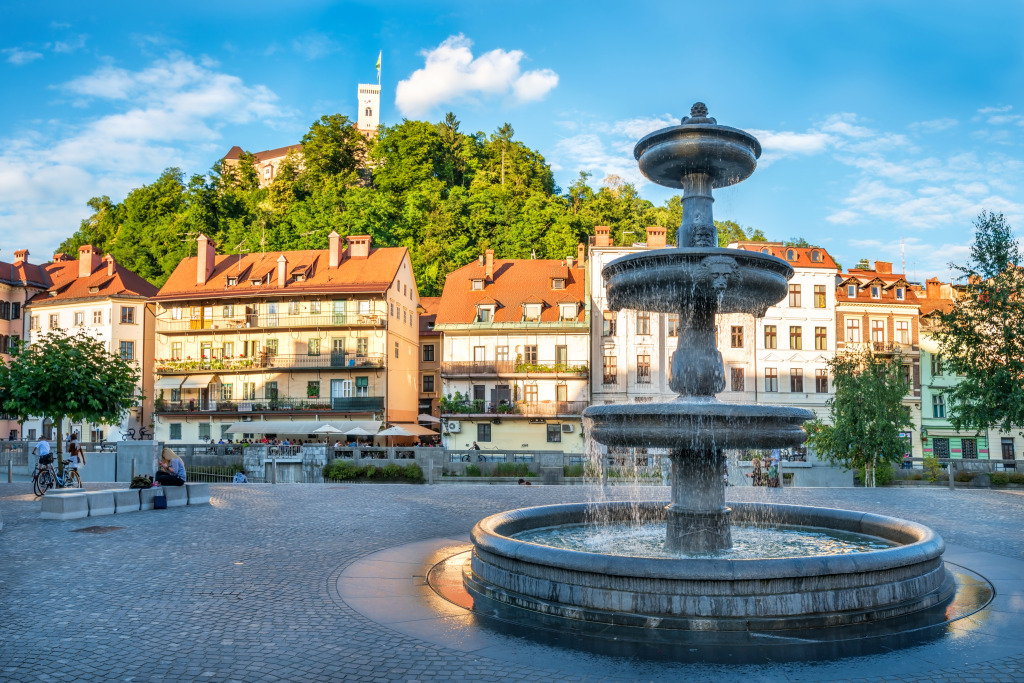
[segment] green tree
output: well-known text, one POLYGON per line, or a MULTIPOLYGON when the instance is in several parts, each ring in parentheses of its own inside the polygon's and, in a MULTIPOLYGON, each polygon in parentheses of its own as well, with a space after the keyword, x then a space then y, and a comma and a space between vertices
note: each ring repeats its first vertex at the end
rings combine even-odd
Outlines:
POLYGON ((56 329, 31 345, 16 347, 9 365, 0 364, 0 410, 24 420, 31 416, 50 418, 57 427, 57 441, 58 457, 62 452, 62 422, 67 417, 73 422, 113 424, 122 421, 130 408, 138 404, 142 397, 136 394, 140 373, 138 365, 108 351, 105 343, 86 335, 71 335, 56 329))
POLYGON ((961 376, 961 380, 945 392, 951 408, 950 420, 957 430, 968 428, 981 431, 994 425, 1006 431, 1024 426, 1024 276, 1019 245, 1003 215, 982 211, 975 223, 975 235, 968 262, 964 265, 950 264, 966 278, 966 287, 949 312, 942 315, 941 322, 935 333, 945 369, 961 376))
POLYGON ((800 237, 793 237, 789 239, 784 241, 784 246, 789 247, 809 248, 815 246, 804 238, 800 237))
POLYGON ((878 463, 900 464, 908 445, 900 433, 901 429, 913 427, 909 415, 902 402, 909 388, 901 357, 876 355, 872 350, 839 354, 829 362, 836 393, 827 402, 830 412, 828 425, 819 419, 807 424, 808 443, 824 458, 847 469, 863 469, 871 475, 864 480, 874 486, 875 468, 878 463))
POLYGON ((311 125, 310 129, 302 139, 302 151, 304 174, 312 188, 318 185, 323 178, 333 176, 347 176, 354 173, 367 152, 365 139, 348 117, 338 114, 323 116, 311 125))

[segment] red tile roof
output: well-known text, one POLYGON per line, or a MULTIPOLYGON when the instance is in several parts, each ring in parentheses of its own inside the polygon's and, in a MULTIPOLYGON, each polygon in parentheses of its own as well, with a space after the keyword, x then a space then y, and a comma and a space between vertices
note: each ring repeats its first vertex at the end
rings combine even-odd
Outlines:
MULTIPOLYGON (((302 144, 294 144, 276 149, 262 151, 254 153, 256 160, 261 161, 287 156, 290 151, 302 152, 302 144)), ((224 158, 226 160, 238 160, 243 152, 242 148, 236 145, 231 148, 224 158)))
POLYGON ((419 303, 422 311, 419 316, 419 328, 420 336, 436 336, 440 335, 440 331, 432 329, 436 321, 437 313, 441 301, 441 297, 419 297, 419 303))
POLYGON ((147 299, 157 293, 157 287, 131 271, 115 262, 113 275, 108 275, 108 265, 106 260, 101 261, 89 276, 79 278, 79 260, 66 260, 47 264, 43 268, 51 283, 47 290, 36 295, 29 300, 29 304, 38 305, 76 300, 103 299, 112 296, 147 299), (96 288, 95 292, 89 290, 96 288))
POLYGON ((787 247, 780 243, 774 242, 737 242, 730 245, 740 249, 770 254, 785 261, 794 267, 811 268, 823 268, 838 271, 838 267, 832 257, 824 248, 816 247, 787 247), (818 259, 813 261, 812 257, 816 252, 818 259), (789 259, 790 251, 794 258, 789 259))
POLYGON ((16 286, 26 286, 47 287, 50 283, 42 264, 31 264, 25 261, 15 263, 0 262, 0 283, 16 286))
POLYGON ((214 270, 204 284, 196 284, 198 257, 192 256, 182 260, 156 295, 154 300, 177 300, 199 298, 265 297, 269 294, 294 293, 383 293, 390 287, 408 251, 403 247, 370 248, 369 256, 364 259, 347 258, 347 250, 342 253, 343 259, 338 268, 330 270, 328 250, 313 250, 255 253, 240 255, 216 255, 214 270), (277 261, 282 254, 287 260, 285 289, 278 288, 277 261), (309 273, 303 282, 293 281, 292 274, 298 267, 308 267, 309 273), (236 278, 236 285, 227 286, 227 277, 236 278), (255 287, 250 283, 256 278, 263 283, 255 287))
POLYGON ((840 281, 836 291, 836 297, 837 303, 849 302, 882 303, 901 305, 917 306, 919 302, 918 297, 914 290, 905 279, 904 275, 899 273, 881 273, 869 270, 850 269, 848 273, 840 273, 840 281), (872 298, 869 284, 876 281, 881 285, 880 298, 872 298), (848 284, 856 284, 858 288, 856 297, 848 297, 847 289, 848 284), (896 290, 898 285, 904 289, 904 299, 899 301, 896 297, 896 290))
MULTIPOLYGON (((436 320, 436 325, 473 323, 477 316, 476 304, 491 301, 497 302, 493 323, 521 322, 523 315, 522 304, 530 302, 543 302, 540 322, 559 322, 559 301, 574 301, 583 304, 585 297, 585 275, 584 264, 577 263, 570 269, 563 260, 513 260, 495 259, 493 265, 493 281, 486 281, 485 266, 475 261, 447 275, 436 320), (552 279, 565 279, 565 289, 552 290, 552 279), (472 280, 485 279, 484 290, 472 290, 472 280)), ((584 321, 585 308, 581 305, 576 321, 584 321)))

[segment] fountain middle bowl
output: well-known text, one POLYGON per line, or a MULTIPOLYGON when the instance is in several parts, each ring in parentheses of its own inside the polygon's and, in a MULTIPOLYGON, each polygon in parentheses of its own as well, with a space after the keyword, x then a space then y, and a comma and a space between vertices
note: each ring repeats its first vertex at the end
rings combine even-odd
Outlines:
POLYGON ((862 624, 904 616, 942 604, 953 596, 955 585, 942 561, 943 541, 936 533, 920 524, 870 513, 797 506, 742 503, 731 506, 734 522, 765 523, 821 528, 869 535, 897 543, 897 547, 857 554, 760 560, 678 559, 614 556, 561 549, 518 540, 512 536, 523 531, 554 526, 627 520, 660 521, 666 517, 663 502, 556 505, 509 511, 483 519, 472 529, 473 554, 464 582, 468 591, 483 603, 491 602, 513 609, 528 620, 531 613, 563 621, 569 629, 575 624, 602 624, 691 631, 782 631, 862 624))

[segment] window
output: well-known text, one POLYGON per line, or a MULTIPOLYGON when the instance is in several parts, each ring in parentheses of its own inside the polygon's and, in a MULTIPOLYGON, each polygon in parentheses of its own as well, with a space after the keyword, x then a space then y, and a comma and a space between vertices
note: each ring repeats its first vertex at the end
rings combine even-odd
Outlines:
POLYGON ((934 376, 938 376, 943 374, 943 368, 940 354, 932 354, 931 357, 931 374, 934 376))
POLYGON ((371 302, 368 300, 359 300, 357 306, 358 304, 358 314, 361 316, 371 315, 371 302))
POLYGON ((300 312, 300 306, 299 302, 295 301, 288 301, 287 311, 288 315, 298 315, 300 312))
POLYGON ((434 379, 435 379, 433 374, 422 375, 422 392, 427 393, 434 393, 434 379))
POLYGON ((234 353, 234 342, 224 342, 223 347, 223 354, 225 358, 229 358, 233 357, 234 353))
POLYGON ((395 305, 393 302, 389 303, 390 315, 397 318, 395 307, 395 305))
POLYGON ((905 299, 905 289, 901 287, 897 287, 895 291, 897 300, 901 301, 905 299))
POLYGON ((789 284, 789 307, 801 307, 801 288, 799 284, 789 284))
POLYGON ((932 399, 933 405, 933 418, 945 418, 945 402, 943 394, 935 394, 932 399))
POLYGON ((394 341, 394 356, 397 360, 399 357, 399 353, 400 349, 398 341, 394 341))
POLYGON ((30 318, 30 330, 39 330, 39 315, 32 315, 30 318))
POLYGON ((169 423, 169 440, 182 440, 182 427, 181 423, 169 423))
POLYGON ((173 342, 171 345, 171 360, 181 360, 183 357, 183 347, 182 342, 173 342))
POLYGON ((365 397, 369 396, 368 376, 364 376, 360 377, 356 377, 355 380, 356 396, 361 397, 365 397))
POLYGON ((170 401, 177 402, 181 401, 181 388, 175 389, 170 389, 170 401))
POLYGON ((910 322, 906 320, 898 320, 894 322, 895 330, 895 341, 901 344, 910 344, 910 322))
POLYGON ((857 294, 857 286, 852 284, 847 286, 847 298, 856 298, 857 294))
POLYGON ((678 337, 679 317, 677 314, 666 315, 667 337, 678 337))
POLYGON ((12 305, 10 319, 12 320, 16 320, 20 319, 21 315, 21 304, 18 302, 13 302, 12 305))
POLYGON ((531 304, 523 304, 523 321, 528 322, 538 322, 540 318, 542 305, 538 303, 531 304))
POLYGON ((477 305, 477 313, 476 322, 492 322, 493 318, 494 308, 495 307, 491 306, 477 305))
POLYGON ((223 383, 221 385, 220 400, 227 402, 233 399, 233 383, 223 383))
POLYGON ((977 446, 977 442, 975 438, 961 439, 961 454, 963 459, 978 459, 977 446))
POLYGON ((508 362, 508 346, 497 346, 495 352, 495 361, 502 361, 508 362))
POLYGON ((492 425, 489 423, 477 423, 477 436, 476 441, 478 442, 487 443, 491 441, 491 429, 492 425))
POLYGON ((617 332, 616 330, 617 326, 617 314, 609 311, 603 311, 603 319, 602 336, 604 337, 615 336, 617 332))
POLYGON ((637 384, 647 384, 651 383, 651 377, 650 354, 642 354, 637 356, 637 384))
POLYGON ((816 393, 828 393, 828 374, 826 369, 817 369, 815 379, 815 389, 816 393))
POLYGON ((573 303, 563 303, 559 304, 560 314, 560 320, 565 321, 570 321, 575 319, 578 315, 577 304, 573 303))
POLYGON ((764 332, 764 349, 777 349, 777 330, 776 325, 765 325, 764 332))
POLYGON ((546 424, 547 440, 548 443, 561 443, 561 424, 546 424))
POLYGON ((732 367, 730 374, 730 387, 731 391, 745 391, 745 373, 743 368, 739 367, 732 367))
POLYGON ((846 342, 860 342, 861 338, 860 321, 856 319, 852 319, 848 318, 846 321, 846 342))
POLYGON ((567 386, 564 384, 559 384, 555 386, 556 392, 556 396, 555 400, 559 403, 564 403, 568 401, 567 394, 567 386))
POLYGON ((565 278, 552 278, 552 290, 565 290, 565 278))
POLYGON ((802 327, 798 326, 790 326, 789 331, 789 345, 791 350, 802 350, 802 327))
MULTIPOLYGON (((309 339, 307 343, 307 355, 312 356, 319 356, 321 352, 321 341, 318 337, 313 339, 309 339)), ((276 353, 277 340, 272 340, 274 343, 274 352, 276 353)), ((268 351, 270 351, 269 340, 268 341, 268 351)))
POLYGON ((319 398, 320 394, 320 380, 307 380, 306 398, 319 398))
POLYGON ((881 290, 880 286, 875 285, 870 287, 871 294, 871 298, 875 299, 879 299, 881 290))
POLYGON ((568 365, 568 360, 567 345, 555 345, 555 362, 556 366, 567 367, 568 365))
POLYGON ((815 250, 813 252, 812 250, 810 257, 812 262, 820 262, 821 260, 821 255, 819 251, 815 250))
POLYGON ((484 281, 481 279, 473 279, 471 282, 471 290, 476 291, 482 291, 484 288, 484 281))
POLYGON ((249 382, 245 382, 242 386, 242 400, 250 401, 255 400, 256 396, 256 387, 255 383, 249 382))
POLYGON ((824 285, 814 285, 814 308, 826 308, 826 291, 824 285))
POLYGON ((435 348, 433 344, 424 344, 422 348, 422 360, 425 362, 434 362, 434 348, 435 348))
POLYGON ((536 364, 538 360, 538 345, 527 345, 523 347, 523 354, 524 362, 532 364, 536 364))
POLYGON ((639 335, 650 335, 650 314, 647 312, 641 312, 637 313, 636 322, 636 333, 639 335))
POLYGON ((120 341, 120 355, 123 360, 134 360, 134 341, 120 341))
POLYGON ((59 325, 59 319, 58 314, 49 314, 49 329, 57 329, 59 325))
POLYGON ((1001 455, 1003 460, 1015 460, 1015 452, 1014 439, 1011 437, 1003 437, 1001 440, 1001 455))
POLYGON ((606 356, 603 357, 603 384, 610 385, 617 384, 617 356, 606 356))
POLYGON ((265 381, 264 399, 269 400, 276 401, 278 398, 278 381, 265 381))
POLYGON ((84 322, 85 316, 84 311, 75 311, 73 314, 73 324, 76 326, 84 326, 84 322))
POLYGON ((791 249, 789 249, 786 253, 786 259, 790 261, 792 261, 796 260, 796 254, 795 250, 791 249))
POLYGON ((538 388, 536 384, 531 384, 524 387, 524 398, 525 402, 535 404, 538 402, 538 388))
POLYGON ((212 357, 212 342, 202 342, 200 345, 200 358, 208 360, 212 357))
POLYGON ((933 438, 933 454, 936 459, 948 459, 950 455, 949 442, 949 438, 933 438))
POLYGON ((827 343, 828 339, 827 334, 827 327, 815 326, 815 350, 827 350, 827 343))
POLYGON ((486 385, 478 384, 473 386, 473 401, 486 401, 486 385))
POLYGON ((881 343, 885 342, 885 321, 881 320, 871 320, 871 342, 881 343))
POLYGON ((264 168, 264 175, 265 179, 270 179, 272 175, 272 166, 269 165, 264 168))
POLYGON ((206 442, 211 440, 211 424, 208 422, 201 422, 197 424, 198 428, 198 437, 201 442, 206 442))
POLYGON ((310 315, 317 315, 321 314, 321 301, 311 301, 310 304, 310 315))
POLYGON ((135 307, 131 306, 121 306, 121 323, 126 324, 135 324, 135 307))
POLYGON ((366 117, 372 117, 372 111, 373 113, 372 107, 365 107, 364 112, 366 117))
POLYGON ((92 312, 92 323, 95 325, 102 325, 103 319, 103 310, 96 310, 92 312))
POLYGON ((804 389, 803 386, 803 370, 800 368, 794 368, 790 370, 791 382, 790 391, 794 393, 802 393, 804 389))
POLYGON ((743 326, 731 326, 731 348, 743 348, 743 326))
POLYGON ((368 353, 368 337, 357 337, 356 352, 357 356, 366 356, 368 353))
POLYGON ((229 304, 222 307, 222 318, 228 319, 233 317, 233 305, 229 304))

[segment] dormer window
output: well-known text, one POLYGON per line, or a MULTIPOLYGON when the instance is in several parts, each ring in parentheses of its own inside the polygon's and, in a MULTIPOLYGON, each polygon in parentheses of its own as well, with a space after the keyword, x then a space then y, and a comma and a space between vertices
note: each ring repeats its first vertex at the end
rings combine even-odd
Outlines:
POLYGON ((479 305, 476 307, 477 313, 475 322, 486 323, 493 322, 494 312, 494 305, 479 305))
POLYGON ((554 290, 565 290, 565 278, 553 278, 551 282, 551 288, 554 290))
POLYGON ((766 247, 762 247, 760 251, 762 253, 766 254, 770 254, 771 252, 771 250, 770 249, 766 247))
POLYGON ((99 292, 99 287, 97 286, 91 286, 89 289, 89 293, 93 293, 94 294, 99 292))
POLYGON ((251 279, 251 281, 250 282, 252 286, 258 286, 262 283, 262 279, 251 279))
POLYGON ((821 260, 821 255, 819 251, 816 250, 811 252, 811 261, 814 262, 820 262, 821 260))
POLYGON ((559 319, 562 321, 570 321, 575 320, 578 314, 578 308, 576 303, 561 303, 559 306, 559 319))
POLYGON ((897 287, 895 291, 896 293, 896 299, 901 301, 905 299, 905 290, 901 287, 897 287))
POLYGON ((794 250, 790 249, 787 252, 786 256, 787 260, 791 261, 795 261, 796 259, 796 254, 794 250))
POLYGON ((484 279, 473 279, 471 282, 471 291, 480 291, 484 290, 484 279))
POLYGON ((848 298, 856 298, 857 294, 857 286, 852 284, 847 286, 847 294, 848 298))
POLYGON ((871 298, 876 299, 880 299, 881 288, 876 285, 871 287, 871 298))
POLYGON ((235 286, 237 283, 237 277, 227 277, 226 280, 226 284, 229 286, 235 286))
POLYGON ((541 314, 541 304, 537 303, 531 304, 523 304, 523 322, 539 322, 541 314))
POLYGON ((306 278, 304 273, 299 273, 294 276, 294 281, 297 282, 304 282, 306 278))

